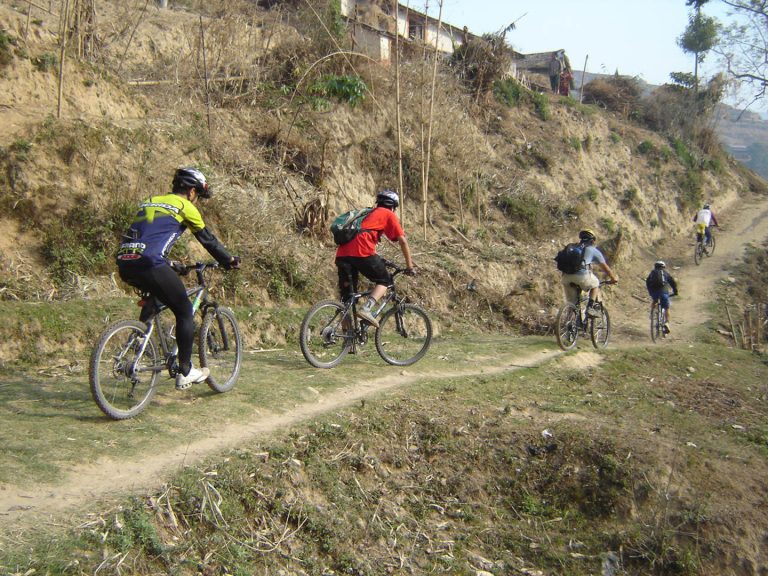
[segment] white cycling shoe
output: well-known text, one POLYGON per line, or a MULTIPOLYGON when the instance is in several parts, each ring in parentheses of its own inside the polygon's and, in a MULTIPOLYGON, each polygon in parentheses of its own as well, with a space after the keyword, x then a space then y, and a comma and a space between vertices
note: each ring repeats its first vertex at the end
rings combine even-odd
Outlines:
POLYGON ((204 382, 210 376, 210 370, 206 367, 199 369, 192 367, 186 376, 179 372, 176 377, 175 386, 176 390, 187 390, 192 384, 204 382))

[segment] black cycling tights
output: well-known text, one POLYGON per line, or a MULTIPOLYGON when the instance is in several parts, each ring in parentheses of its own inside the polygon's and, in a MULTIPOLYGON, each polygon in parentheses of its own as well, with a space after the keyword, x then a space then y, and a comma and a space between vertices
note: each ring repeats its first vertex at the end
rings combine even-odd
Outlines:
MULTIPOLYGON (((191 361, 194 333, 194 321, 192 304, 187 296, 185 286, 179 277, 169 265, 162 265, 151 268, 138 267, 134 268, 123 266, 119 268, 120 277, 129 284, 154 295, 174 313, 176 320, 176 336, 178 347, 178 358, 179 368, 182 374, 187 375, 191 367, 191 361)), ((142 322, 147 319, 141 316, 142 322)), ((142 316, 145 314, 143 309, 142 316)))

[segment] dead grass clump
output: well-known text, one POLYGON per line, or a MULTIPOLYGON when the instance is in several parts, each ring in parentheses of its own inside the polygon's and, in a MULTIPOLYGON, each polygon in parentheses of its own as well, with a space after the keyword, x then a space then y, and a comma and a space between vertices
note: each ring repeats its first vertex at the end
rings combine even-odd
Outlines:
POLYGON ((635 78, 624 76, 616 75, 605 79, 601 78, 596 79, 584 86, 583 91, 583 103, 588 104, 594 104, 621 114, 626 118, 633 116, 637 113, 640 107, 641 91, 639 83, 635 78))
POLYGON ((452 56, 451 61, 458 76, 471 90, 473 94, 477 97, 491 90, 496 82, 500 80, 508 73, 512 59, 512 50, 506 43, 503 35, 495 34, 487 34, 480 38, 472 37, 456 49, 452 56))

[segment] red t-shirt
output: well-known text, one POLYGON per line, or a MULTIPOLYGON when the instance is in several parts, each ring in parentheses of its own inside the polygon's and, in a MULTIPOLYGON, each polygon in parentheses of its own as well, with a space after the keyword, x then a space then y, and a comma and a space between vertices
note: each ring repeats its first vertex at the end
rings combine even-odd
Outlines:
POLYGON ((367 257, 376 254, 376 247, 381 238, 382 232, 390 241, 395 241, 405 234, 396 215, 392 210, 382 207, 376 207, 362 222, 361 227, 365 230, 370 230, 371 232, 361 232, 351 241, 341 245, 337 248, 336 257, 350 256, 355 257, 367 257))

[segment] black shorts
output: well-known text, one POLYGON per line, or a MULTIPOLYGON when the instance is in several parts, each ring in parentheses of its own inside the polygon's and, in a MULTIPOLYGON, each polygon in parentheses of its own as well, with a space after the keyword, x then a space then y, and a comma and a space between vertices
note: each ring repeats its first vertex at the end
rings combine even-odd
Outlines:
POLYGON ((346 256, 337 258, 335 262, 338 270, 339 288, 340 297, 343 300, 350 295, 358 291, 358 283, 359 273, 375 284, 388 286, 391 282, 391 275, 387 269, 381 256, 377 254, 367 257, 358 257, 346 256))

